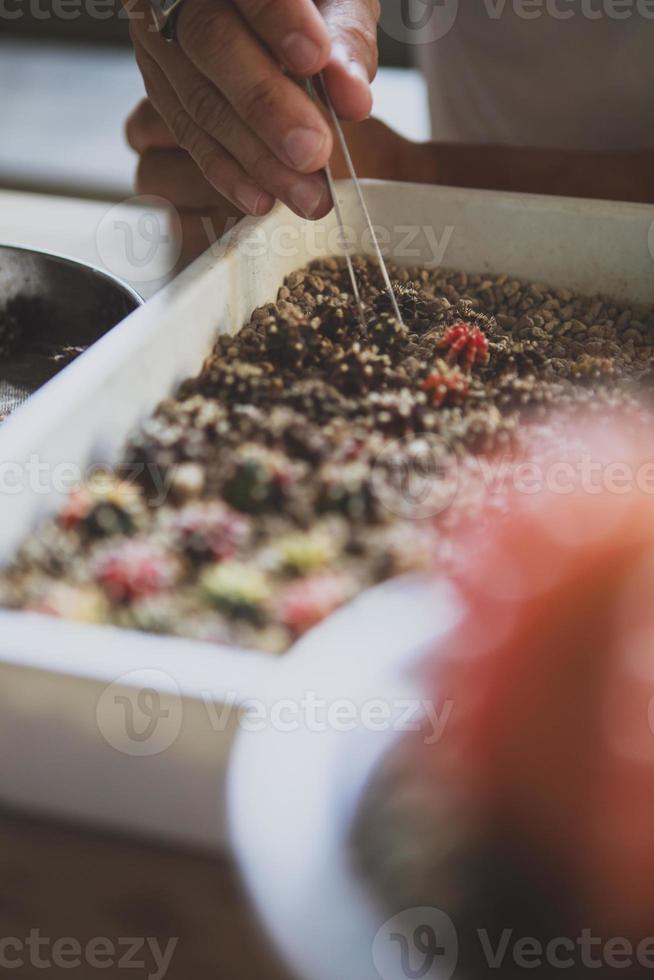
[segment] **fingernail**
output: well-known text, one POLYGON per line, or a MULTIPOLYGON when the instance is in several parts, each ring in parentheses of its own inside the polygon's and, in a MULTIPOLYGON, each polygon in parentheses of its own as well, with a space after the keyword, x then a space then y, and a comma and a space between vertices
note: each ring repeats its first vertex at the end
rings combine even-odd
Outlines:
POLYGON ((322 182, 316 180, 314 181, 303 181, 299 182, 295 185, 290 193, 290 199, 294 207, 302 213, 307 218, 312 217, 318 212, 323 204, 326 204, 327 190, 322 182))
POLYGON ((287 36, 281 45, 287 65, 291 69, 301 73, 309 73, 318 65, 321 49, 313 40, 298 32, 294 32, 287 36))
POLYGON ((235 196, 240 207, 247 213, 254 215, 261 213, 268 201, 268 196, 256 187, 249 184, 244 183, 239 185, 235 192, 235 196))
POLYGON ((286 135, 284 142, 284 148, 291 164, 295 169, 302 170, 309 167, 322 151, 326 141, 326 136, 322 132, 305 128, 295 128, 286 135))

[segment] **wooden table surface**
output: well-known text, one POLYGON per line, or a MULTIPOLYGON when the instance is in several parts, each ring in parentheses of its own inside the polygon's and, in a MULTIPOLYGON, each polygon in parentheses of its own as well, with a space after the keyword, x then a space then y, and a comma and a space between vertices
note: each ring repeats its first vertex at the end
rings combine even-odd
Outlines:
POLYGON ((289 980, 261 930, 243 892, 237 873, 229 860, 179 852, 105 836, 77 828, 37 821, 25 816, 0 812, 0 975, 25 980, 44 977, 119 980, 156 976, 156 961, 145 946, 132 956, 144 964, 142 968, 120 967, 117 962, 130 948, 126 940, 153 937, 164 951, 170 939, 178 939, 165 978, 173 980, 289 980), (91 940, 104 936, 115 945, 114 964, 101 969, 83 958, 79 967, 65 966, 65 960, 49 969, 37 966, 29 947, 2 947, 2 941, 11 938, 23 943, 33 929, 50 941, 38 951, 43 961, 51 954, 55 939, 74 938, 84 951, 91 940), (2 962, 3 952, 9 959, 22 959, 22 965, 9 969, 2 962))

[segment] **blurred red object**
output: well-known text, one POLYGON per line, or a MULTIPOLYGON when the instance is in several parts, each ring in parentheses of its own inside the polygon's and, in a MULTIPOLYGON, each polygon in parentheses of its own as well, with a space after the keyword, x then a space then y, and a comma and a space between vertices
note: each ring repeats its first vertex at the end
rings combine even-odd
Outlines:
POLYGON ((468 612, 439 660, 436 686, 440 695, 454 703, 450 721, 430 763, 474 800, 486 821, 503 828, 515 848, 548 873, 574 902, 583 924, 633 938, 651 934, 654 917, 654 453, 640 430, 606 426, 584 432, 578 448, 564 459, 542 453, 528 492, 510 491, 508 520, 499 524, 480 522, 485 532, 458 542, 457 552, 464 557, 455 577, 468 612))

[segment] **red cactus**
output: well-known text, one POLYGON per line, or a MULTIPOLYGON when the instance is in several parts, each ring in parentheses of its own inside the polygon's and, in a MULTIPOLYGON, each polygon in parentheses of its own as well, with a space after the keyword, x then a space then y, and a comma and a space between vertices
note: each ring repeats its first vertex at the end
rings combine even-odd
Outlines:
POLYGON ((175 559, 163 550, 144 541, 128 540, 104 550, 96 559, 94 571, 96 581, 102 588, 110 601, 117 603, 126 603, 162 592, 173 586, 178 574, 178 565, 175 559))
POLYGON ((64 528, 74 528, 87 518, 93 506, 93 501, 89 492, 84 488, 80 488, 69 495, 61 509, 59 516, 59 521, 64 528))
POLYGON ((352 587, 350 580, 343 576, 331 573, 321 573, 301 580, 290 585, 280 595, 280 621, 296 634, 301 634, 323 620, 351 597, 352 587))
POLYGON ((456 366, 451 367, 442 360, 437 360, 432 371, 422 384, 422 388, 428 395, 432 404, 436 407, 441 407, 447 403, 452 404, 466 397, 469 387, 468 377, 456 366))
POLYGON ((478 327, 460 322, 451 326, 437 344, 435 349, 447 351, 446 360, 450 363, 462 362, 464 371, 469 372, 476 363, 484 364, 488 362, 489 356, 489 347, 487 338, 478 327))

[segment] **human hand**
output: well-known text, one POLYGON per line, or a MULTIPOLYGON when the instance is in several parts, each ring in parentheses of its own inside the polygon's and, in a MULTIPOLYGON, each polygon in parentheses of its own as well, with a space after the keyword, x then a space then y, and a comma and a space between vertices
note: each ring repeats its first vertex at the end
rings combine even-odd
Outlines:
MULTIPOLYGON (((190 155, 178 146, 173 135, 150 101, 144 98, 127 119, 126 133, 129 144, 139 155, 136 183, 138 193, 163 197, 175 208, 180 218, 183 240, 182 263, 186 264, 209 247, 242 216, 243 212, 227 200, 207 181, 190 155)), ((408 180, 421 179, 424 147, 405 140, 378 120, 369 119, 359 123, 345 124, 346 137, 357 172, 363 177, 394 180, 408 180)), ((346 164, 336 142, 331 163, 335 178, 347 177, 346 164)))
POLYGON ((321 110, 284 70, 305 78, 323 70, 330 96, 340 117, 357 121, 368 116, 372 103, 369 83, 377 67, 376 26, 380 0, 291 0, 190 0, 182 6, 177 23, 178 44, 169 44, 154 31, 148 0, 129 1, 130 29, 148 95, 176 141, 199 166, 207 183, 239 210, 254 215, 266 214, 278 198, 303 217, 322 218, 331 206, 325 175, 320 172, 330 157, 333 143, 331 131, 321 110))
POLYGON ((126 136, 129 144, 139 157, 135 182, 137 193, 163 198, 174 208, 178 219, 181 238, 180 267, 184 267, 203 252, 243 217, 243 212, 225 198, 208 182, 191 156, 177 145, 175 138, 149 99, 143 99, 135 108, 126 122, 126 136))

